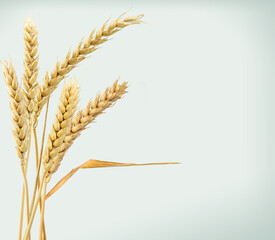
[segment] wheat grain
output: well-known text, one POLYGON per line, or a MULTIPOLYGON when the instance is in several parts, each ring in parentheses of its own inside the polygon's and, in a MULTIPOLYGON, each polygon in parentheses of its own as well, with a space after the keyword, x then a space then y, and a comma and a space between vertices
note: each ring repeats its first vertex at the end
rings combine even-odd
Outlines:
POLYGON ((24 28, 24 45, 25 49, 24 56, 24 68, 23 81, 23 85, 25 92, 27 103, 27 108, 30 114, 34 111, 38 111, 38 105, 35 99, 35 98, 37 94, 37 87, 38 65, 38 37, 37 26, 35 26, 33 20, 29 18, 25 21, 24 28))
POLYGON ((71 70, 77 66, 77 64, 85 59, 87 54, 89 54, 97 49, 97 46, 109 40, 109 36, 110 36, 127 26, 142 23, 141 19, 144 15, 140 15, 131 17, 121 18, 123 14, 114 21, 107 25, 107 20, 97 31, 93 30, 92 32, 84 42, 80 41, 79 43, 72 53, 69 51, 65 57, 62 62, 57 62, 49 77, 46 72, 46 75, 43 82, 42 88, 40 88, 39 96, 40 102, 39 100, 38 107, 37 115, 38 117, 43 107, 46 102, 45 98, 48 98, 52 92, 56 89, 58 85, 71 70))
POLYGON ((86 129, 87 125, 94 121, 97 116, 103 113, 106 109, 110 107, 119 99, 126 93, 127 86, 127 82, 123 82, 122 84, 118 84, 118 80, 116 80, 111 87, 106 89, 102 95, 98 94, 94 100, 89 102, 84 110, 78 112, 75 116, 72 122, 70 130, 67 134, 62 145, 58 155, 58 159, 63 159, 64 155, 71 146, 76 138, 80 135, 83 130, 86 129))
POLYGON ((48 140, 45 152, 43 158, 44 167, 44 171, 48 173, 47 177, 56 170, 58 163, 59 165, 58 154, 59 150, 67 133, 70 129, 70 125, 79 100, 79 88, 77 85, 76 81, 72 81, 69 83, 64 85, 59 104, 58 108, 51 131, 48 137, 48 140))
POLYGON ((25 100, 22 90, 19 86, 18 82, 13 63, 5 61, 3 65, 2 63, 2 68, 9 95, 13 126, 13 134, 16 144, 16 152, 21 161, 21 165, 24 166, 24 155, 28 148, 28 132, 29 128, 28 119, 28 115, 26 107, 25 100))

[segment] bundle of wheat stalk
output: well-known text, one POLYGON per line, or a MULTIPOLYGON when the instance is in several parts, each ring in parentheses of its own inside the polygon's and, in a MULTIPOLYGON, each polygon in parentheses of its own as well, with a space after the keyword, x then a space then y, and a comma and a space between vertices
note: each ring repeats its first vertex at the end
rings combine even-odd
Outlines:
POLYGON ((117 80, 101 94, 98 94, 93 100, 89 101, 87 105, 83 110, 76 112, 77 107, 79 100, 79 88, 75 80, 64 83, 56 114, 45 145, 44 145, 49 104, 49 99, 54 90, 58 87, 59 83, 66 78, 73 69, 90 54, 96 50, 98 46, 109 40, 109 37, 126 27, 142 23, 141 19, 143 15, 127 17, 123 14, 109 24, 107 20, 98 30, 92 31, 85 41, 80 41, 72 52, 70 50, 61 62, 57 62, 50 74, 46 73, 41 83, 37 82, 38 74, 38 35, 37 28, 32 19, 27 19, 24 24, 24 44, 25 48, 24 57, 24 71, 21 85, 18 81, 14 66, 12 61, 1 63, 4 77, 9 94, 14 136, 16 145, 16 152, 19 159, 23 178, 23 184, 19 230, 19 240, 30 240, 33 221, 36 213, 40 212, 39 236, 39 240, 46 239, 46 234, 44 216, 46 200, 56 192, 78 170, 84 168, 90 168, 124 166, 150 165, 161 164, 175 164, 174 162, 162 163, 151 163, 143 164, 121 163, 102 161, 91 159, 73 169, 64 177, 47 193, 47 185, 53 175, 58 169, 66 153, 73 143, 87 127, 98 116, 124 96, 127 91, 128 86, 127 82, 119 83, 117 80), (29 198, 29 187, 27 179, 27 172, 31 147, 31 140, 33 136, 34 141, 36 169, 36 177, 33 182, 33 193, 31 198, 29 198), (40 113, 46 104, 45 118, 43 125, 43 131, 40 148, 38 145, 36 129, 37 129, 40 113))

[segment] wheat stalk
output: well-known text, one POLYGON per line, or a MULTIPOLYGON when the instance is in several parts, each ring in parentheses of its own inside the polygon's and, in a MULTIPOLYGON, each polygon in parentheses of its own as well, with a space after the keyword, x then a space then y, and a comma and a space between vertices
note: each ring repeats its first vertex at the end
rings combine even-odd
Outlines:
POLYGON ((22 81, 23 83, 24 91, 27 101, 27 108, 30 114, 34 111, 38 111, 38 106, 36 101, 35 98, 37 94, 37 87, 38 65, 38 37, 37 26, 35 26, 33 20, 29 18, 25 21, 24 28, 24 45, 25 49, 24 56, 24 72, 22 81))
MULTIPOLYGON (((24 201, 26 197, 26 210, 27 224, 29 220, 29 199, 28 184, 26 176, 27 169, 27 165, 29 153, 29 130, 28 113, 25 101, 24 94, 22 90, 19 86, 16 73, 12 62, 8 63, 6 60, 2 67, 2 68, 10 99, 10 105, 12 117, 13 127, 13 134, 16 144, 16 153, 20 160, 21 167, 21 171, 23 176, 23 188, 21 206, 24 207, 24 201), (28 150, 28 155, 25 159, 25 154, 28 150)), ((19 238, 21 238, 22 231, 23 211, 21 211, 20 222, 19 234, 19 238)))
POLYGON ((19 230, 19 240, 22 240, 22 236, 24 211, 24 200, 26 204, 26 228, 23 236, 23 240, 31 240, 30 234, 33 222, 39 205, 40 209, 39 240, 46 240, 44 217, 46 199, 54 193, 70 179, 79 169, 105 167, 178 164, 177 162, 153 163, 140 164, 128 163, 120 163, 90 159, 72 170, 64 177, 47 193, 47 185, 50 180, 53 173, 57 171, 65 154, 72 145, 75 140, 87 127, 91 123, 108 108, 114 105, 127 91, 128 85, 126 81, 119 85, 117 80, 101 94, 99 92, 94 99, 89 101, 86 107, 82 110, 75 114, 76 109, 79 101, 79 88, 75 80, 64 84, 54 121, 48 137, 46 148, 43 153, 50 94, 59 86, 57 85, 82 61, 102 44, 110 39, 109 37, 124 28, 128 26, 141 23, 142 15, 130 17, 121 17, 125 14, 123 14, 109 24, 107 20, 98 30, 93 30, 86 40, 80 41, 77 46, 73 51, 69 51, 66 56, 61 62, 57 62, 50 74, 46 72, 41 83, 37 83, 38 69, 38 35, 37 28, 34 24, 33 20, 27 19, 24 24, 24 44, 25 48, 24 57, 24 72, 22 80, 23 88, 19 85, 13 64, 6 61, 2 65, 4 76, 9 94, 13 125, 13 133, 16 144, 16 152, 20 160, 23 177, 24 188, 22 194, 19 230), (29 206, 29 197, 27 176, 28 160, 30 155, 32 130, 33 132, 36 163, 36 175, 31 204, 29 206), (40 154, 36 131, 37 125, 37 119, 45 103, 47 103, 40 150, 40 154))
POLYGON ((48 173, 46 178, 55 171, 56 167, 59 163, 58 155, 59 149, 60 149, 66 135, 70 129, 70 125, 78 102, 79 102, 79 88, 77 85, 76 81, 72 81, 69 83, 64 85, 59 103, 58 109, 54 121, 51 131, 49 135, 47 144, 43 158, 44 168, 44 172, 48 173))
POLYGON ((63 80, 70 71, 77 66, 77 64, 85 59, 87 55, 96 50, 99 45, 109 40, 109 37, 115 33, 128 26, 141 23, 141 19, 143 15, 121 18, 123 14, 114 21, 107 25, 107 20, 96 32, 94 29, 85 41, 80 41, 79 43, 72 53, 69 50, 66 56, 61 63, 57 62, 51 73, 49 78, 48 73, 46 73, 43 83, 42 87, 39 87, 39 91, 38 96, 39 99, 37 115, 38 117, 43 107, 45 104, 47 99, 50 95, 57 87, 61 80, 63 80))
POLYGON ((97 116, 103 113, 106 109, 110 107, 119 99, 126 93, 127 86, 128 88, 127 82, 123 82, 122 84, 118 84, 118 79, 113 84, 113 85, 105 90, 102 95, 98 94, 95 99, 87 104, 86 108, 78 112, 74 118, 72 122, 70 130, 67 134, 62 145, 58 155, 58 158, 62 160, 67 151, 72 145, 74 141, 81 133, 85 128, 86 130, 87 125, 94 121, 97 116))
MULTIPOLYGON (((37 79, 38 75, 38 63, 39 59, 38 52, 38 35, 37 26, 34 25, 33 19, 28 18, 24 23, 24 72, 22 80, 28 113, 29 113, 29 121, 33 121, 31 123, 33 130, 36 158, 36 166, 38 170, 39 161, 38 156, 38 147, 37 136, 36 132, 37 120, 36 115, 32 119, 33 112, 37 112, 38 108, 38 102, 36 98, 37 97, 38 87, 37 79)), ((43 224, 44 238, 45 236, 45 227, 43 224)), ((41 209, 41 202, 40 207, 41 209)), ((39 184, 39 179, 38 182, 39 184)))

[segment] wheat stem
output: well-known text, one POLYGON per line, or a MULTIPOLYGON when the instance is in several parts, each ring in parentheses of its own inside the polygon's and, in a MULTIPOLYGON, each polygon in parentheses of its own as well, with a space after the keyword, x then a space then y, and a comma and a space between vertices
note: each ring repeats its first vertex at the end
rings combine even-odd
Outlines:
POLYGON ((25 192, 25 188, 23 183, 22 190, 21 205, 20 216, 19 231, 19 235, 18 239, 21 240, 22 238, 22 234, 23 222, 24 212, 24 208, 25 192))
MULTIPOLYGON (((36 184, 40 185, 40 180, 39 171, 40 173, 39 158, 38 146, 37 135, 36 129, 37 128, 33 127, 33 131, 35 146, 36 162, 36 170, 38 174, 38 176, 37 180, 38 180, 35 184, 35 189, 37 188, 36 184)), ((42 203, 41 198, 39 203, 40 213, 42 209, 42 203)), ((45 233, 45 225, 43 221, 43 233, 45 233)), ((34 192, 34 196, 36 193, 37 192, 34 192)))
POLYGON ((44 121, 43 133, 42 136, 41 145, 39 158, 38 167, 36 170, 36 178, 34 187, 32 200, 31 203, 31 208, 30 208, 32 211, 32 207, 33 208, 36 195, 36 192, 39 187, 40 183, 40 172, 43 152, 44 144, 45 134, 46 130, 47 120, 49 104, 49 99, 48 97, 47 103, 45 116, 44 121))
POLYGON ((27 224, 29 220, 29 198, 28 185, 25 170, 24 172, 24 168, 25 167, 21 166, 21 169, 23 177, 23 182, 25 190, 26 204, 26 208, 27 224))
MULTIPOLYGON (((21 240, 22 236, 23 219, 24 213, 24 206, 25 200, 26 191, 24 181, 23 183, 23 187, 21 203, 20 219, 19 234, 19 240, 21 240)), ((25 166, 23 177, 24 179, 24 174, 27 175, 28 164, 29 160, 30 153, 31 141, 31 135, 29 132, 29 143, 28 141, 29 146, 28 147, 26 159, 24 160, 25 164, 26 168, 25 166)), ((26 209, 29 208, 29 201, 30 200, 26 201, 26 209)), ((27 222, 29 221, 29 217, 27 215, 27 222)), ((29 198, 29 196, 26 197, 27 198, 29 198)))
POLYGON ((35 146, 35 150, 36 162, 36 170, 38 166, 38 158, 39 160, 38 153, 38 146, 37 135, 36 128, 33 128, 33 133, 35 146))
MULTIPOLYGON (((29 153, 30 145, 28 133, 29 127, 28 119, 29 120, 24 96, 22 90, 19 86, 17 78, 13 64, 6 61, 5 64, 2 64, 2 68, 8 90, 10 99, 10 105, 12 116, 13 124, 14 130, 13 128, 13 133, 16 144, 16 153, 20 160, 22 174, 23 174, 24 187, 25 191, 23 191, 23 195, 22 197, 26 198, 27 221, 28 223, 29 210, 28 193, 28 189, 25 170, 27 169, 28 162, 29 156, 26 161, 25 154, 28 149, 29 153)), ((20 232, 22 227, 23 221, 20 220, 19 235, 20 237, 21 233, 20 232)), ((24 210, 21 209, 22 214, 24 214, 24 210)))
MULTIPOLYGON (((30 217, 29 202, 29 197, 28 184, 26 176, 26 172, 23 167, 22 165, 21 168, 21 169, 23 177, 23 183, 25 191, 24 190, 25 195, 24 193, 26 199, 25 204, 26 202, 26 213, 27 223, 28 225, 30 217)), ((30 236, 29 234, 29 238, 30 240, 30 236)))
MULTIPOLYGON (((38 173, 39 176, 39 169, 38 171, 39 166, 39 162, 38 149, 38 144, 37 137, 36 128, 33 128, 33 133, 35 141, 35 145, 36 161, 36 170, 38 173)), ((37 180, 37 184, 40 185, 40 179, 38 176, 37 180)), ((41 211, 41 199, 39 203, 40 209, 41 211)), ((35 185, 35 189, 37 188, 35 185)))
POLYGON ((48 112, 49 104, 49 97, 47 100, 46 110, 44 122, 43 132, 42 136, 41 147, 40 151, 39 164, 39 169, 38 174, 39 174, 41 166, 42 158, 43 153, 45 136, 47 121, 48 112))
MULTIPOLYGON (((49 105, 49 101, 50 97, 48 97, 47 101, 45 117, 44 122, 43 133, 42 135, 41 146, 39 159, 38 170, 38 179, 40 178, 39 173, 40 173, 42 158, 44 146, 45 135, 47 122, 48 111, 49 105)), ((44 239, 42 240, 46 240, 47 239, 46 235, 45 220, 44 218, 43 225, 43 233, 44 239)))
MULTIPOLYGON (((38 151, 38 144, 37 137, 36 128, 33 128, 33 133, 35 142, 35 146, 36 162, 36 171, 38 171, 38 164, 39 160, 38 151)), ((39 203, 40 211, 41 209, 41 198, 39 203)), ((38 177, 38 181, 37 184, 40 185, 40 180, 38 177)))
POLYGON ((45 182, 43 191, 42 204, 42 208, 40 212, 40 220, 39 235, 39 240, 42 240, 43 227, 44 223, 44 219, 45 203, 45 198, 46 194, 47 182, 46 184, 45 182))
POLYGON ((35 215, 38 205, 39 202, 41 197, 41 193, 43 185, 45 178, 45 174, 43 174, 41 178, 41 183, 39 187, 38 192, 37 198, 35 202, 34 206, 31 212, 30 219, 25 231, 24 235, 23 240, 27 240, 28 236, 29 236, 31 227, 34 219, 35 215))
MULTIPOLYGON (((28 142, 28 147, 27 154, 25 160, 25 173, 27 174, 29 159, 30 155, 31 143, 31 130, 29 133, 29 138, 28 136, 29 141, 28 142)), ((31 125, 30 126, 31 128, 31 125)))

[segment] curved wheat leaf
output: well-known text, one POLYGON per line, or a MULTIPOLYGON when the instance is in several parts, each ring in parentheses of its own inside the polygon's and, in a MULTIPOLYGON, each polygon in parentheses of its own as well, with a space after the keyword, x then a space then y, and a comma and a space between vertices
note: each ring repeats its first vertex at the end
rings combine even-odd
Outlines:
POLYGON ((132 163, 120 163, 116 162, 102 161, 98 160, 90 159, 79 166, 73 169, 65 176, 50 190, 46 196, 46 200, 47 199, 52 195, 68 181, 79 169, 96 168, 109 167, 113 167, 132 166, 139 166, 158 165, 178 164, 181 164, 178 162, 173 162, 153 163, 136 164, 132 163))

